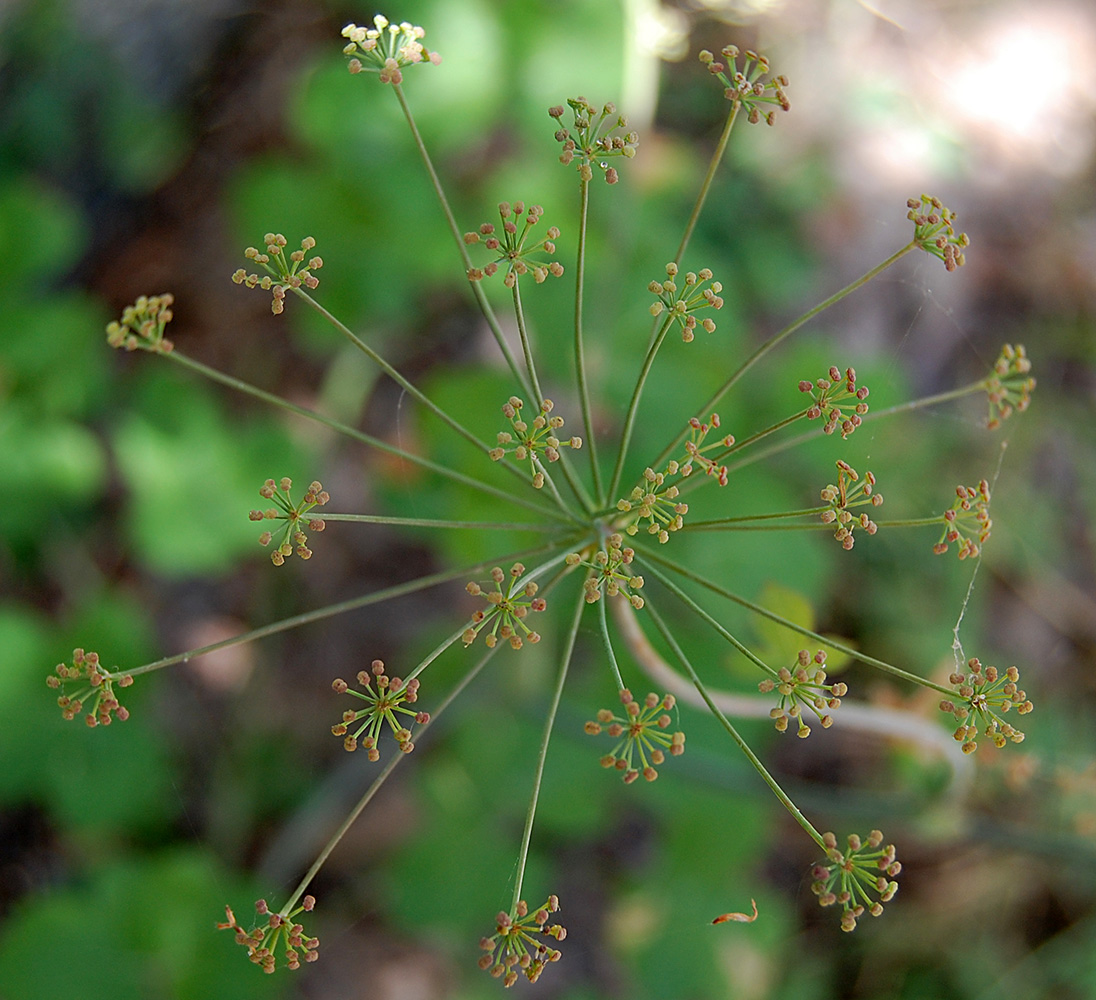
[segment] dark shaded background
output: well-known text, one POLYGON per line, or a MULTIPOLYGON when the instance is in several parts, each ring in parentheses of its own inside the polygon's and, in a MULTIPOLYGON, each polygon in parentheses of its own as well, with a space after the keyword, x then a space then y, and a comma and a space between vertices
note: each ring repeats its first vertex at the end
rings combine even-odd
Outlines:
MULTIPOLYGON (((0 537, 0 693, 0 997, 484 997, 500 987, 475 970, 476 943, 508 892, 551 664, 549 643, 483 679, 367 810, 316 882, 321 962, 294 976, 263 977, 213 925, 226 901, 242 916, 257 896, 283 897, 371 775, 327 733, 337 711, 327 684, 373 658, 414 663, 469 612, 458 588, 433 591, 168 670, 133 685, 127 725, 93 733, 61 721, 42 680, 77 645, 99 650, 108 662, 133 666, 297 612, 523 543, 347 528, 315 538, 316 559, 273 572, 244 516, 265 477, 322 478, 338 509, 485 516, 475 501, 145 356, 112 355, 101 329, 138 295, 171 290, 178 301, 171 336, 186 354, 445 461, 467 458, 295 302, 274 318, 264 297, 226 280, 265 231, 315 236, 324 259, 320 300, 471 425, 491 434, 495 414, 476 400, 507 392, 392 95, 345 72, 337 30, 373 10, 326 3, 53 2, 0 8, 0 489, 6 512, 0 537)), ((472 229, 502 197, 542 201, 573 255, 574 175, 559 166, 545 108, 577 93, 618 102, 642 136, 618 190, 596 192, 587 327, 607 427, 637 367, 634 297, 673 252, 724 110, 694 53, 731 42, 761 47, 790 78, 793 109, 773 130, 740 128, 690 255, 727 277, 720 336, 660 372, 647 393, 651 412, 685 413, 710 373, 906 242, 905 199, 927 189, 955 209, 973 244, 955 276, 925 255, 909 258, 806 330, 726 404, 725 423, 755 427, 788 412, 781 387, 832 363, 854 364, 881 406, 980 378, 1004 341, 1026 343, 1039 383, 1032 409, 994 436, 981 431, 982 404, 969 401, 857 432, 849 461, 872 463, 896 516, 940 510, 956 483, 993 473, 1004 441, 990 540, 961 635, 970 655, 1019 666, 1036 705, 1024 747, 978 751, 973 784, 959 797, 932 759, 836 732, 791 746, 761 725, 743 727, 820 829, 884 829, 906 863, 900 894, 883 918, 846 937, 808 892, 812 846, 702 717, 686 714, 690 751, 652 787, 623 789, 596 768, 580 722, 612 697, 591 626, 553 745, 526 885, 564 899, 565 958, 534 987, 543 997, 930 998, 1096 996, 1092 561, 1095 19, 1085 4, 783 2, 658 8, 644 3, 436 1, 385 12, 424 25, 444 64, 408 73, 407 90, 464 226, 472 229), (756 924, 709 927, 708 918, 753 898, 763 914, 756 924)), ((819 626, 922 673, 944 670, 971 567, 930 556, 931 537, 877 537, 846 556, 825 539, 747 540, 712 558, 748 596, 809 596, 819 626)), ((801 448, 745 475, 731 487, 744 510, 806 505, 835 455, 801 448)), ((567 362, 567 281, 534 307, 541 356, 567 362)), ((848 683, 870 698, 934 715, 933 705, 854 669, 848 683)), ((694 637, 716 683, 748 688, 721 648, 694 637)), ((430 668, 442 688, 459 676, 459 662, 430 668)), ((662 446, 655 418, 637 445, 662 446)))

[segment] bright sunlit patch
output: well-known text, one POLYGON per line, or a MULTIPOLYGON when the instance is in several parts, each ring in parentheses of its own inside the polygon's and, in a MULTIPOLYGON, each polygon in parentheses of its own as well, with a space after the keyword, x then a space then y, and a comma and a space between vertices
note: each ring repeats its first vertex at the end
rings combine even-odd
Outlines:
POLYGON ((1018 7, 1004 14, 972 42, 943 80, 952 107, 972 124, 981 127, 1015 159, 1035 160, 1059 172, 1072 172, 1082 168, 1092 148, 1091 110, 1096 102, 1096 81, 1092 69, 1096 51, 1096 26, 1073 9, 1041 8, 1036 16, 1018 7))

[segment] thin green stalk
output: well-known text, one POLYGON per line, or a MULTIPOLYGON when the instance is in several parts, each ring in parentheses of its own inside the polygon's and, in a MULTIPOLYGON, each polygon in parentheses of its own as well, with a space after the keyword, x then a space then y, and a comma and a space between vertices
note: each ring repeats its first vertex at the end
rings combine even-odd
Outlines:
POLYGON ((622 434, 617 458, 608 492, 603 499, 603 504, 607 504, 616 493, 621 477, 641 395, 647 378, 658 351, 665 338, 667 332, 673 321, 673 313, 668 313, 649 348, 632 396, 622 434))
MULTIPOLYGON (((411 756, 403 753, 395 753, 373 781, 362 797, 334 833, 296 887, 292 895, 280 912, 283 916, 288 914, 297 904, 334 849, 400 762, 411 756)), ((500 647, 486 652, 438 706, 430 714, 430 720, 419 728, 419 736, 434 724, 479 673, 500 647)))
POLYGON ((617 683, 618 690, 624 690, 626 686, 620 672, 608 629, 606 617, 606 605, 609 599, 608 595, 604 595, 598 600, 599 612, 599 621, 604 643, 612 671, 617 683))
POLYGON ((192 649, 128 670, 121 670, 111 676, 136 676, 181 663, 206 654, 259 639, 376 603, 415 592, 478 572, 502 562, 516 561, 554 551, 560 544, 569 550, 569 543, 577 541, 580 536, 574 535, 545 545, 448 571, 428 575, 369 594, 343 601, 281 620, 208 645, 192 649))
POLYGON ((687 607, 713 628, 739 652, 766 673, 772 676, 777 676, 777 671, 768 665, 730 633, 726 628, 707 612, 691 597, 654 566, 649 563, 645 563, 646 569, 687 607))
POLYGON ((574 523, 574 519, 561 512, 544 507, 524 498, 481 482, 471 477, 394 446, 345 424, 298 405, 188 357, 177 350, 173 350, 165 357, 214 381, 278 408, 316 422, 343 435, 479 491, 526 508, 553 520, 574 523))
MULTIPOLYGON (((863 423, 876 419, 914 411, 986 390, 986 383, 984 379, 963 387, 916 399, 881 410, 871 410, 861 418, 863 423)), ((824 433, 822 426, 818 427, 754 453, 728 466, 728 472, 733 471, 797 446, 815 438, 824 433)))
POLYGON ((733 725, 711 698, 705 686, 665 623, 648 601, 645 606, 657 628, 678 660, 685 669, 697 690, 713 714, 719 721, 781 803, 822 850, 827 850, 822 836, 796 806, 772 776, 733 725))
MULTIPOLYGON (((739 367, 704 405, 698 408, 697 413, 709 413, 724 396, 751 367, 800 327, 868 282, 919 245, 912 241, 855 280, 814 307, 802 314, 758 347, 739 367)), ((656 460, 655 466, 661 466, 683 441, 688 429, 681 432, 656 460)))
POLYGON ((648 562, 653 561, 665 567, 723 597, 792 631, 810 638, 825 646, 845 653, 850 657, 908 682, 931 689, 948 696, 954 695, 954 691, 874 657, 852 647, 800 625, 734 593, 643 546, 634 544, 648 562))
MULTIPOLYGON (((395 83, 392 87, 407 121, 416 146, 424 164, 467 273, 473 265, 438 176, 400 85, 395 83)), ((522 388, 528 395, 533 396, 532 387, 526 379, 508 346, 502 329, 479 282, 470 282, 473 293, 482 312, 511 371, 522 388)))
POLYGON ((523 832, 516 871, 515 886, 510 911, 513 915, 520 899, 535 813, 551 734, 570 664, 574 646, 585 603, 584 595, 580 592, 572 624, 566 637, 559 675, 548 712, 540 746, 531 795, 523 832))
POLYGON ((707 172, 703 181, 674 260, 679 266, 683 258, 713 182, 718 167, 722 160, 741 105, 740 101, 734 101, 720 138, 710 160, 707 172))
POLYGON ((908 519, 887 520, 877 522, 878 527, 905 527, 942 526, 947 523, 942 515, 937 515, 928 517, 908 519))
MULTIPOLYGON (((749 515, 686 523, 680 530, 696 530, 713 529, 718 530, 724 527, 731 529, 742 524, 751 522, 817 515, 831 508, 827 505, 817 507, 785 512, 749 515)), ((817 525, 804 525, 798 527, 816 527, 831 528, 831 525, 823 523, 817 525)))
POLYGON ((536 373, 535 366, 527 331, 520 293, 520 282, 515 275, 512 291, 516 320, 526 367, 535 395, 533 401, 537 408, 545 398, 536 373))
POLYGON ((394 525, 410 527, 428 527, 435 528, 534 531, 556 530, 556 525, 549 526, 532 522, 484 522, 374 515, 342 514, 332 514, 322 511, 321 518, 326 522, 344 522, 394 525))
POLYGON ((594 494, 600 504, 607 502, 602 496, 602 488, 585 366, 583 324, 585 258, 589 195, 589 180, 580 179, 580 208, 576 268, 576 281, 574 323, 574 347, 577 385, 583 417, 584 430, 589 449, 594 494))

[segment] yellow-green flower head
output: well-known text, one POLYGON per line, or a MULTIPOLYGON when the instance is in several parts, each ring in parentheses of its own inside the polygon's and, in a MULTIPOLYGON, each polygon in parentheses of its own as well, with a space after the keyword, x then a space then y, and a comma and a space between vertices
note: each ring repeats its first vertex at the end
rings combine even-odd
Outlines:
POLYGON ((401 68, 426 61, 438 66, 442 56, 425 48, 420 41, 425 34, 424 28, 405 22, 393 24, 381 14, 374 16, 374 27, 368 29, 350 22, 340 32, 349 41, 342 51, 349 57, 348 69, 351 73, 378 72, 381 83, 400 84, 403 78, 401 68))

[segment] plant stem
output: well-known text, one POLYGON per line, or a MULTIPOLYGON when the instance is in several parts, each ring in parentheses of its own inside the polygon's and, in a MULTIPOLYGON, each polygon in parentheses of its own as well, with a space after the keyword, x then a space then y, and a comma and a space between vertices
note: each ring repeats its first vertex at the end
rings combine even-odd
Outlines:
POLYGON ((608 491, 602 503, 608 504, 618 488, 640 400, 645 383, 658 351, 665 338, 667 332, 673 321, 673 314, 669 312, 650 345, 633 393, 622 434, 617 458, 608 491))
POLYGON ((764 766, 733 725, 712 699, 691 663, 662 619, 648 601, 645 606, 657 628, 678 660, 685 669, 704 701, 780 802, 822 850, 826 849, 821 835, 792 801, 764 766))
POLYGON ((212 380, 278 408, 316 422, 348 437, 469 487, 534 511, 553 520, 574 523, 574 518, 477 480, 464 474, 394 446, 343 423, 324 416, 190 358, 176 349, 165 356, 183 366, 212 380))
POLYGON ((710 160, 707 172, 702 184, 673 262, 680 265, 683 258, 713 182, 715 174, 724 154, 741 105, 740 101, 736 100, 732 104, 720 138, 710 160))
POLYGON ((520 294, 520 282, 514 274, 515 279, 512 290, 516 320, 526 367, 535 395, 533 400, 534 404, 538 408, 545 398, 536 373, 534 361, 530 346, 520 294))
POLYGON ((608 629, 606 617, 606 605, 609 599, 607 593, 598 600, 600 626, 611 669, 617 683, 618 690, 623 690, 627 687, 624 682, 616 659, 608 629))
POLYGON ((827 647, 843 652, 857 660, 908 682, 928 688, 949 696, 955 695, 953 690, 911 673, 838 641, 797 624, 765 608, 734 593, 643 546, 642 553, 647 561, 654 561, 686 578, 731 601, 785 627, 789 630, 808 637, 827 647))
POLYGON ((532 830, 550 738, 571 660, 574 646, 585 603, 584 594, 580 593, 572 623, 566 637, 559 675, 545 722, 522 839, 516 870, 515 886, 509 913, 514 914, 521 895, 532 830))
POLYGON ((675 596, 691 610, 711 626, 739 652, 766 673, 775 677, 778 673, 744 645, 713 617, 702 608, 698 603, 654 566, 647 562, 646 568, 651 573, 675 596))
POLYGON ((413 527, 495 530, 538 531, 555 530, 555 526, 548 526, 532 522, 482 522, 375 515, 341 514, 324 513, 316 515, 326 522, 344 522, 395 525, 413 527))
POLYGON ((192 649, 128 670, 118 671, 111 676, 136 676, 190 660, 199 656, 244 643, 253 641, 300 626, 322 620, 349 611, 415 592, 481 571, 500 562, 515 561, 554 551, 560 543, 567 548, 581 536, 574 535, 536 548, 521 551, 457 569, 432 574, 378 591, 284 619, 208 645, 192 649))
MULTIPOLYGON (((985 380, 979 380, 966 386, 913 400, 881 410, 871 410, 861 418, 864 423, 879 418, 910 412, 986 390, 985 380)), ((767 448, 749 455, 728 466, 728 472, 733 471, 774 455, 813 439, 824 433, 820 426, 795 437, 772 445, 767 448)))
MULTIPOLYGON (((391 758, 326 844, 299 883, 290 898, 280 912, 284 916, 292 910, 320 870, 331 853, 399 763, 410 755, 396 752, 391 758)), ((430 714, 430 720, 419 728, 420 735, 433 725, 478 674, 498 649, 486 652, 441 703, 430 714)))
MULTIPOLYGON (((407 121, 416 146, 422 159, 465 268, 466 273, 472 269, 473 265, 442 186, 400 85, 391 85, 407 121)), ((533 396, 532 386, 527 382, 506 342, 504 334, 479 282, 470 282, 473 293, 507 363, 519 384, 528 395, 533 396)))
MULTIPOLYGON (((794 320, 759 346, 739 367, 704 405, 698 408, 697 412, 702 413, 711 411, 723 397, 752 366, 803 325, 871 280, 906 254, 917 247, 916 241, 912 241, 855 280, 794 320)), ((656 467, 664 463, 685 437, 687 430, 683 430, 663 452, 655 462, 656 467)))
MULTIPOLYGON (((725 529, 732 530, 741 523, 806 516, 817 515, 829 509, 828 505, 819 507, 783 512, 741 516, 688 523, 684 524, 681 530, 725 529)), ((831 527, 831 525, 822 523, 818 524, 794 526, 802 528, 831 527)), ((771 530, 782 530, 783 526, 771 530)))
POLYGON ((576 282, 574 320, 574 347, 577 385, 583 417, 584 430, 589 447, 594 496, 598 498, 599 503, 607 502, 602 496, 602 487, 585 366, 583 328, 585 258, 589 195, 589 181, 580 178, 580 208, 576 268, 576 282))

